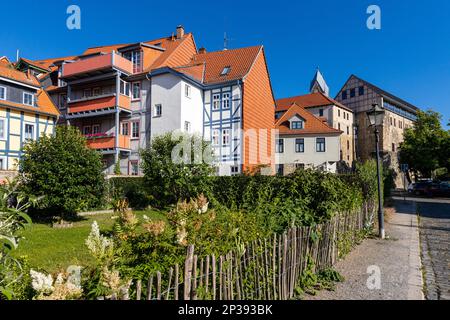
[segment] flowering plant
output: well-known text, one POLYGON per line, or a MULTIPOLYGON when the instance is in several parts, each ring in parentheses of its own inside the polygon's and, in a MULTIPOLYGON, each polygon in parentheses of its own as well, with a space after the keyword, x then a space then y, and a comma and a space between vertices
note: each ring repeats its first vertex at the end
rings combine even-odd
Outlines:
POLYGON ((85 137, 87 139, 106 138, 108 137, 112 137, 115 135, 111 133, 96 133, 94 134, 86 134, 85 137))

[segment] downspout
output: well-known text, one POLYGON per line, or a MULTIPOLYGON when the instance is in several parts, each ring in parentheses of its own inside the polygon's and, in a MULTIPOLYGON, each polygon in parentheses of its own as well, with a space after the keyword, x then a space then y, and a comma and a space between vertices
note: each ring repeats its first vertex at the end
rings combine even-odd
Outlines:
MULTIPOLYGON (((115 146, 116 150, 115 155, 115 162, 116 164, 119 160, 119 142, 120 112, 119 104, 120 84, 120 72, 117 72, 116 79, 116 102, 115 123, 115 146)), ((113 57, 114 55, 114 51, 112 55, 113 57)))

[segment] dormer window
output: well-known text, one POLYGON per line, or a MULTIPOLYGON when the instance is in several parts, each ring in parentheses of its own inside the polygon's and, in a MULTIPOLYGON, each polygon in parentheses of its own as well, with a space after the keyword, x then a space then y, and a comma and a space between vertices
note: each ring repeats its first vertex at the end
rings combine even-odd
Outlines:
POLYGON ((304 128, 304 124, 303 121, 292 121, 291 124, 291 129, 298 129, 296 130, 302 129, 304 128))
POLYGON ((23 95, 23 104, 26 105, 33 106, 34 104, 34 96, 33 94, 24 92, 23 95))
POLYGON ((222 76, 228 75, 231 69, 231 68, 230 66, 226 66, 226 68, 225 66, 221 73, 221 77, 222 76))
POLYGON ((0 87, 0 100, 6 100, 6 87, 0 87))

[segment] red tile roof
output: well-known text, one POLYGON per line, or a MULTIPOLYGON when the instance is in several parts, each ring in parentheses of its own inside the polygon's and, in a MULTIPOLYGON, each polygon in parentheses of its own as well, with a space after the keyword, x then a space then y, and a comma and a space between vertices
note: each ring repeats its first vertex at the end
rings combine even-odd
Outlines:
POLYGON ((30 85, 37 87, 40 87, 40 84, 36 77, 30 74, 19 71, 15 69, 10 65, 11 66, 0 64, 0 77, 8 78, 8 79, 20 82, 25 84, 30 85))
POLYGON ((298 96, 287 98, 279 99, 275 102, 277 103, 276 111, 284 111, 288 110, 293 103, 294 103, 305 108, 317 107, 322 106, 335 105, 340 107, 351 112, 352 110, 333 99, 326 96, 319 92, 315 93, 298 96))
POLYGON ((20 110, 27 111, 34 113, 39 113, 53 116, 58 117, 60 114, 58 110, 45 90, 39 89, 36 96, 36 101, 37 107, 29 106, 22 104, 4 100, 0 100, 0 106, 8 107, 20 110))
POLYGON ((339 134, 343 133, 342 131, 335 129, 331 127, 320 119, 316 117, 305 109, 305 108, 294 103, 288 109, 286 113, 284 113, 282 117, 277 120, 275 124, 275 128, 279 130, 279 135, 297 135, 320 134, 339 134), (290 124, 288 120, 297 115, 303 119, 304 119, 304 129, 290 129, 290 124))

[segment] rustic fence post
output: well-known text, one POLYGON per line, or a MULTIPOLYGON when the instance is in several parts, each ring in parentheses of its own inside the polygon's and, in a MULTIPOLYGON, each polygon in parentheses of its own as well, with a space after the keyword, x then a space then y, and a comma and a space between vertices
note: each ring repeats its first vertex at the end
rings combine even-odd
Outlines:
POLYGON ((137 280, 136 289, 136 300, 141 300, 141 296, 142 282, 141 280, 137 280))
POLYGON ((190 300, 191 290, 191 283, 193 259, 194 250, 194 246, 190 245, 187 250, 187 256, 185 261, 184 280, 184 300, 190 300))

